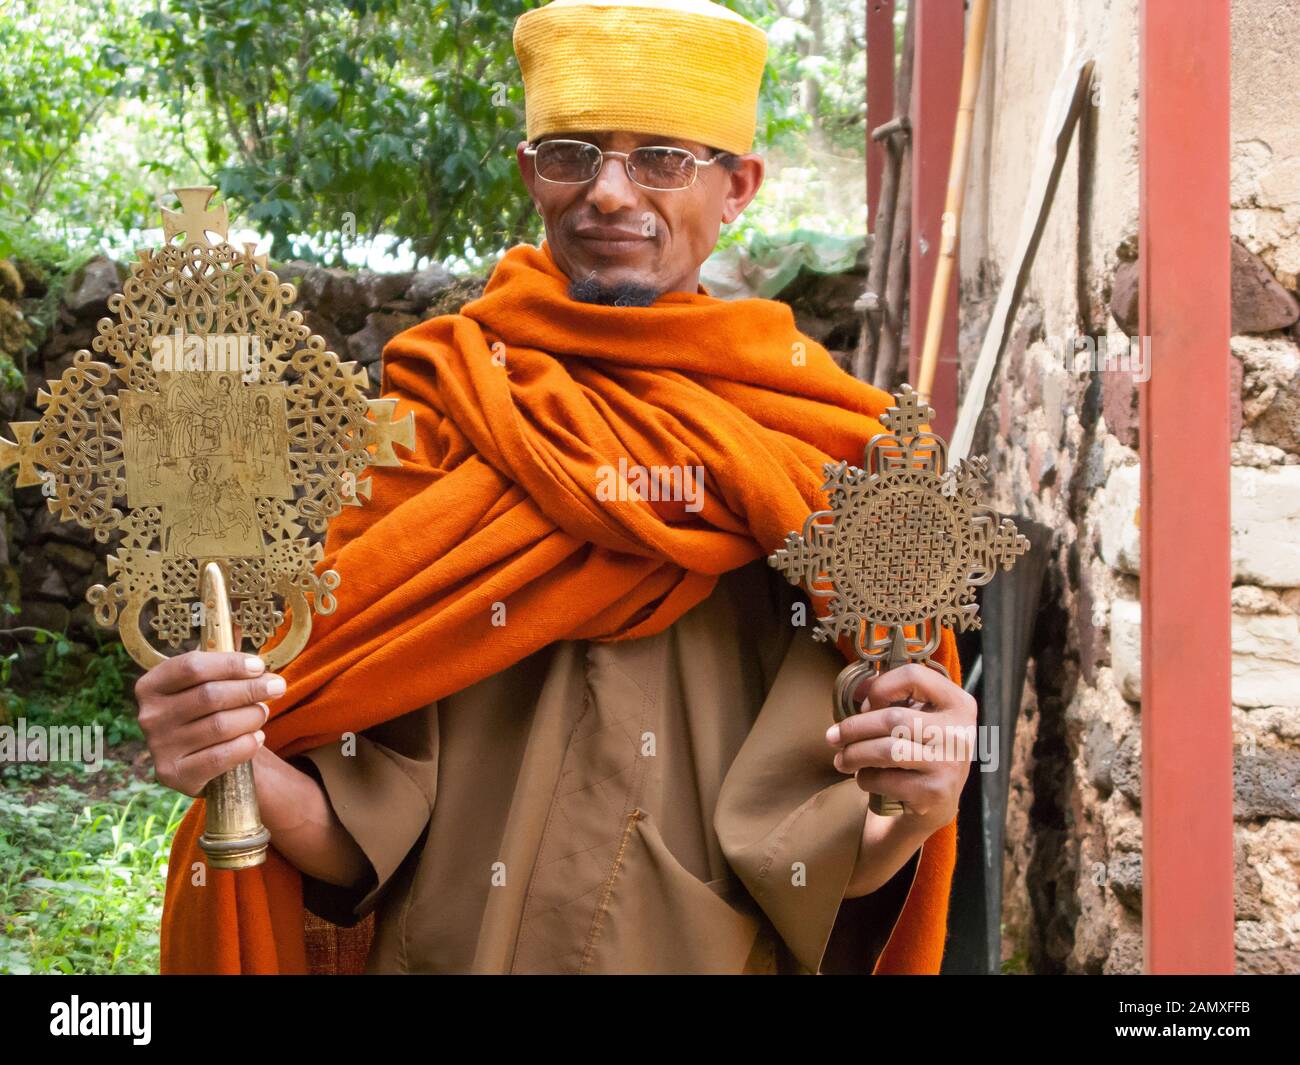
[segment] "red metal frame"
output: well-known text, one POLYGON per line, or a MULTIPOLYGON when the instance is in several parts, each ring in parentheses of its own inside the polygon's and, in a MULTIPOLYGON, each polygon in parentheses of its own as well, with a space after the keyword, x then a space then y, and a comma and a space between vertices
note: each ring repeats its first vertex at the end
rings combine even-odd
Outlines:
POLYGON ((875 233, 879 197, 886 152, 884 144, 871 139, 871 132, 893 118, 895 67, 894 0, 868 0, 866 11, 866 124, 866 170, 868 221, 868 232, 875 233))
MULTIPOLYGON (((913 0, 917 5, 911 108, 912 138, 912 235, 910 255, 909 382, 917 381, 934 272, 941 243, 941 227, 960 90, 964 33, 964 5, 962 0, 913 0)), ((954 268, 930 404, 937 411, 932 427, 942 435, 949 436, 955 424, 957 405, 957 305, 960 273, 954 268)))
POLYGON ((1229 203, 1230 33, 1229 0, 1143 0, 1140 11, 1140 334, 1150 342, 1150 380, 1140 387, 1141 502, 1143 915, 1145 971, 1152 973, 1233 972, 1233 763, 1231 717, 1229 422, 1231 304, 1229 203))

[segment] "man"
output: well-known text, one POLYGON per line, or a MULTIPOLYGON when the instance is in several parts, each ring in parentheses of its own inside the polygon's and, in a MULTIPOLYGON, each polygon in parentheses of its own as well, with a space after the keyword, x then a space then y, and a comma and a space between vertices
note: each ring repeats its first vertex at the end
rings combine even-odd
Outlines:
MULTIPOLYGON (((763 160, 750 152, 767 41, 752 24, 705 0, 558 0, 519 18, 514 39, 526 87, 528 139, 516 149, 522 177, 545 222, 546 241, 508 251, 478 301, 400 334, 385 348, 383 390, 417 413, 417 449, 401 468, 376 468, 371 502, 334 520, 321 563, 342 573, 338 611, 318 621, 311 642, 279 679, 238 655, 190 653, 155 667, 138 686, 142 723, 164 783, 195 796, 211 777, 251 757, 272 849, 264 866, 234 874, 206 872, 194 844, 202 821, 194 806, 173 847, 163 928, 163 971, 301 971, 332 950, 336 970, 509 973, 937 971, 943 943, 958 799, 969 768, 890 733, 898 725, 973 726, 974 702, 935 670, 908 666, 861 686, 866 712, 832 727, 829 696, 844 655, 808 637, 808 602, 765 559, 824 500, 822 463, 860 456, 889 397, 845 375, 778 302, 713 300, 699 285, 699 266, 760 187, 763 160), (868 790, 904 800, 908 812, 892 819, 868 813, 868 790), (373 934, 349 963, 346 930, 373 913, 373 934), (304 938, 304 902, 332 934, 304 938), (698 506, 681 496, 699 478, 698 506)), ((941 660, 958 677, 954 642, 945 631, 941 660)))

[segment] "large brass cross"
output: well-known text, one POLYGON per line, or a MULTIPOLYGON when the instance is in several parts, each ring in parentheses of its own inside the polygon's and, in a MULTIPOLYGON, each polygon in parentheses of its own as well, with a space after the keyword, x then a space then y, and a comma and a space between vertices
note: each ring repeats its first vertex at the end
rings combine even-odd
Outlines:
MULTIPOLYGON (((914 661, 949 674, 933 657, 940 645, 943 627, 979 628, 975 588, 990 581, 998 568, 1009 569, 1030 544, 1009 519, 1001 518, 979 501, 987 459, 962 460, 954 471, 946 468, 946 442, 923 428, 935 415, 906 384, 880 419, 889 431, 872 437, 865 450, 863 469, 843 462, 824 465, 830 508, 810 514, 801 533, 788 533, 785 546, 769 556, 769 563, 818 600, 828 600, 828 615, 819 619, 812 636, 822 641, 848 637, 859 659, 841 671, 832 694, 835 721, 858 711, 853 696, 862 679, 914 661)), ((872 793, 870 806, 876 813, 901 814, 902 805, 872 793)))
MULTIPOLYGON (((367 467, 401 465, 393 445, 415 445, 414 414, 394 421, 395 398, 367 399, 365 369, 339 359, 290 307, 297 295, 294 286, 280 283, 252 244, 230 245, 226 206, 207 210, 214 187, 179 188, 180 210, 163 209, 164 244, 140 251, 127 286, 108 301, 115 318, 101 318, 93 347, 111 363, 80 349, 69 368, 36 397, 41 420, 13 424, 15 441, 0 439, 0 468, 18 465, 18 487, 39 485, 56 518, 88 527, 101 544, 117 538, 106 565, 113 582, 87 590, 98 624, 116 627, 129 654, 146 669, 183 646, 233 650, 232 623, 259 649, 293 616, 281 640, 262 654, 270 670, 283 667, 309 639, 313 613, 328 614, 336 608, 337 572, 317 572, 328 522, 346 505, 361 506, 372 490, 367 467)), ((252 787, 250 762, 208 784, 207 830, 199 842, 216 868, 238 868, 262 862, 266 843, 252 787)))

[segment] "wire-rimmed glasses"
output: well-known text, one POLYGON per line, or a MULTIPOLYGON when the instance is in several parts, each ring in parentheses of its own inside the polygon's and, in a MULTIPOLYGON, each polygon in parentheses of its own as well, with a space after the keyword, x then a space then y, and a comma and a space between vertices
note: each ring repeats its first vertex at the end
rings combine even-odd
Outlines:
POLYGON ((656 191, 685 189, 694 184, 700 168, 719 162, 720 155, 704 161, 687 149, 670 146, 641 146, 628 153, 603 150, 591 142, 554 138, 526 148, 524 154, 533 156, 536 175, 549 182, 563 184, 584 184, 594 179, 602 170, 606 156, 623 159, 629 179, 641 187, 656 191))

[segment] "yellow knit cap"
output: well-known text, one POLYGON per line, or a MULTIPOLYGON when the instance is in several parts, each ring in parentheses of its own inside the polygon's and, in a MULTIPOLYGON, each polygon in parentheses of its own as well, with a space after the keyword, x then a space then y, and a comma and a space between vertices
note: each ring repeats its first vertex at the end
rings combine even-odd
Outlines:
POLYGON ((512 39, 524 81, 528 140, 554 133, 611 130, 664 135, 697 142, 742 155, 751 149, 755 132, 758 91, 768 49, 765 32, 736 13, 708 0, 556 0, 525 13, 516 20, 512 39))

